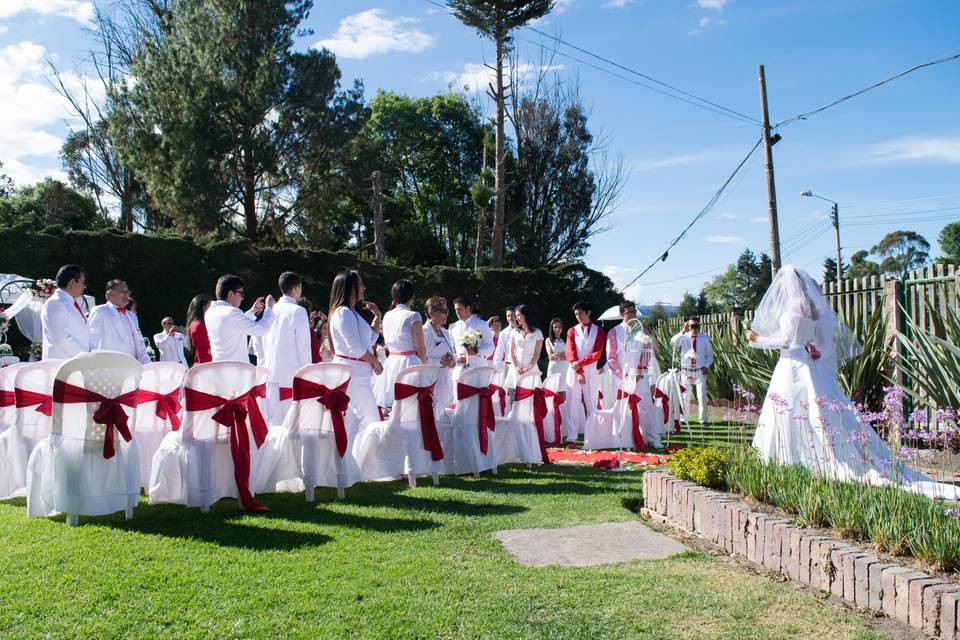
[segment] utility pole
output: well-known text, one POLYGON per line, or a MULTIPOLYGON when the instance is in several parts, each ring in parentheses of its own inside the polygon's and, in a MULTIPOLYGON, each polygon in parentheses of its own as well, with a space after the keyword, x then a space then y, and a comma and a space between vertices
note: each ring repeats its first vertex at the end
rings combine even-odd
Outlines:
POLYGON ((373 187, 373 210, 375 222, 374 230, 375 236, 375 252, 377 262, 383 263, 385 259, 385 251, 384 222, 382 204, 382 198, 381 171, 374 171, 372 175, 373 187))
POLYGON ((840 237, 839 226, 838 204, 834 201, 831 216, 833 225, 835 229, 836 255, 836 262, 837 282, 838 288, 842 279, 842 263, 840 237))
POLYGON ((768 209, 770 229, 771 254, 772 272, 774 276, 781 267, 781 257, 776 194, 772 150, 772 146, 781 138, 777 135, 771 139, 769 120, 764 65, 759 65, 759 86, 761 105, 762 127, 762 138, 765 157, 766 175, 768 198, 768 209))

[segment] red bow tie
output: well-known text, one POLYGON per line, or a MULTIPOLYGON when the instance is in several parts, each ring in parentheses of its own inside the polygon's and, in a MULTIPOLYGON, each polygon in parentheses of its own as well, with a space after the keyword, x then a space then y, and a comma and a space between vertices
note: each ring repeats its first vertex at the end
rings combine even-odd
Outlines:
POLYGON ((127 310, 128 309, 124 308, 117 307, 118 312, 122 315, 126 315, 127 311, 127 310))

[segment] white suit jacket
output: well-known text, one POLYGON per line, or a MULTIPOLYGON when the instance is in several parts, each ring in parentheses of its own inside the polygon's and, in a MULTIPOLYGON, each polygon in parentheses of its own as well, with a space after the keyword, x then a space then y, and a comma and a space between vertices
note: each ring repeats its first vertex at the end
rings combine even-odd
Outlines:
MULTIPOLYGON (((698 333, 697 338, 697 347, 696 351, 698 368, 707 368, 711 366, 714 358, 712 347, 709 337, 702 333, 698 333)), ((679 347, 681 360, 693 347, 692 338, 690 334, 686 332, 675 334, 671 339, 671 344, 675 350, 679 347)))
POLYGON ((275 304, 273 310, 275 317, 272 327, 263 340, 266 364, 269 371, 268 382, 289 386, 292 382, 293 374, 301 367, 311 363, 310 329, 308 315, 306 309, 297 304, 294 298, 284 295, 275 304))
POLYGON ((67 359, 90 350, 90 337, 86 316, 76 308, 74 299, 62 289, 57 289, 44 304, 41 311, 42 343, 42 359, 67 359))
POLYGON ((458 321, 450 325, 449 330, 454 341, 454 345, 458 355, 464 355, 467 351, 460 345, 461 337, 467 330, 477 330, 481 336, 481 342, 478 348, 478 355, 485 359, 495 352, 492 337, 492 332, 485 321, 474 315, 470 317, 465 321, 458 321))
POLYGON ((176 332, 171 336, 163 331, 154 335, 153 339, 158 351, 158 362, 171 362, 184 364, 185 366, 189 367, 184 351, 184 348, 186 340, 184 334, 176 332))
POLYGON ((136 316, 130 312, 122 313, 111 301, 93 308, 88 319, 90 342, 90 350, 107 350, 121 352, 133 357, 142 363, 150 363, 136 316))
POLYGON ((271 309, 265 308, 261 320, 256 320, 253 314, 248 314, 224 300, 213 301, 204 318, 211 347, 212 361, 228 361, 250 363, 247 336, 263 336, 267 334, 276 318, 271 309))
POLYGON ((493 362, 493 366, 499 368, 502 363, 511 363, 510 342, 513 329, 508 326, 502 329, 494 352, 493 362))

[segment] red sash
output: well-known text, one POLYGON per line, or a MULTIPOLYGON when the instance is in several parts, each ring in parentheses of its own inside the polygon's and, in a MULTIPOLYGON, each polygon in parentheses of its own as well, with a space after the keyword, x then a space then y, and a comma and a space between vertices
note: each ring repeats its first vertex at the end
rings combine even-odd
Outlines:
POLYGON ((555 438, 554 442, 559 443, 561 442, 561 430, 562 418, 559 406, 565 402, 565 392, 563 391, 554 392, 544 387, 544 394, 545 398, 552 398, 554 421, 554 432, 555 438))
POLYGON ((282 402, 288 400, 293 399, 294 395, 292 387, 279 387, 279 401, 282 402))
POLYGON ((144 404, 156 401, 155 415, 161 420, 169 420, 173 431, 179 430, 181 423, 178 413, 181 409, 181 404, 179 400, 179 388, 175 389, 167 394, 164 394, 140 388, 137 393, 137 404, 144 404))
POLYGON ((417 352, 413 351, 404 351, 402 352, 399 351, 395 352, 390 352, 389 355, 392 356, 406 356, 417 355, 417 352))
POLYGON ((462 400, 478 395, 478 428, 479 444, 481 453, 486 455, 488 451, 488 436, 487 429, 491 432, 495 432, 495 418, 492 400, 492 396, 494 392, 490 387, 475 387, 461 383, 457 383, 457 399, 462 400))
POLYGON ((97 393, 65 382, 61 380, 54 380, 52 400, 57 403, 66 404, 100 402, 99 407, 93 414, 92 418, 95 423, 104 425, 105 429, 104 438, 103 455, 104 459, 110 459, 115 455, 114 430, 118 431, 126 442, 130 442, 133 438, 128 426, 128 417, 122 405, 133 408, 137 407, 137 389, 113 398, 108 398, 97 393))
POLYGON ((528 398, 533 397, 533 412, 534 418, 542 460, 544 464, 549 464, 544 435, 544 419, 548 413, 545 398, 544 389, 540 387, 534 389, 518 387, 516 389, 515 401, 521 401, 528 398))
POLYGON ((436 427, 433 409, 433 391, 435 384, 427 387, 418 387, 401 383, 394 383, 394 394, 395 400, 401 400, 417 394, 419 408, 418 409, 424 449, 430 452, 433 461, 443 460, 443 453, 438 433, 436 427))
MULTIPOLYGON (((669 398, 660 388, 655 388, 653 394, 653 399, 661 402, 664 419, 664 423, 666 424, 670 421, 669 398)), ((674 424, 675 432, 680 433, 681 425, 678 415, 674 420, 674 424)), ((681 386, 681 393, 683 389, 681 386)))
POLYGON ((332 389, 320 384, 315 383, 299 377, 294 377, 291 391, 293 400, 304 400, 316 398, 316 400, 330 411, 333 425, 335 442, 341 459, 345 454, 347 447, 347 435, 344 422, 344 417, 349 405, 349 397, 346 392, 349 385, 349 379, 338 386, 332 389))
POLYGON ((15 404, 18 409, 37 405, 36 411, 41 413, 48 417, 52 416, 52 397, 51 395, 15 388, 14 392, 15 396, 15 404))
POLYGON ((10 407, 16 405, 16 395, 14 391, 10 391, 0 390, 0 407, 10 407))
POLYGON ((265 385, 261 384, 253 387, 245 393, 232 399, 227 399, 202 392, 188 387, 184 388, 184 398, 187 411, 201 411, 216 408, 220 409, 212 416, 213 420, 229 429, 231 454, 233 459, 235 480, 243 507, 252 511, 266 511, 270 509, 255 502, 249 490, 250 462, 251 464, 249 435, 246 427, 248 422, 258 448, 264 443, 268 429, 256 400, 265 396, 265 385))
POLYGON ((488 387, 499 395, 499 399, 500 411, 501 415, 505 415, 506 399, 506 391, 503 387, 493 384, 488 387))
POLYGON ((634 446, 637 451, 644 452, 645 446, 640 429, 639 405, 641 398, 638 394, 626 393, 622 390, 618 388, 616 397, 617 401, 626 398, 627 400, 631 415, 631 430, 634 446))

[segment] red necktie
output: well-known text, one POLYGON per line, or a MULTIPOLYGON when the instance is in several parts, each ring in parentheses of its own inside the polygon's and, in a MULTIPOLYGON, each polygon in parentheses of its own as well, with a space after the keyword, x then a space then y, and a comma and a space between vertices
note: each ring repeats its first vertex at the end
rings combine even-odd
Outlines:
POLYGON ((73 302, 74 306, 76 309, 81 315, 84 320, 85 323, 86 321, 86 317, 82 309, 79 304, 75 301, 73 302))
POLYGON ((697 336, 695 333, 692 337, 692 348, 694 352, 696 352, 697 346, 697 336))
POLYGON ((126 308, 124 308, 116 307, 118 311, 121 315, 126 315, 127 311, 126 308))

